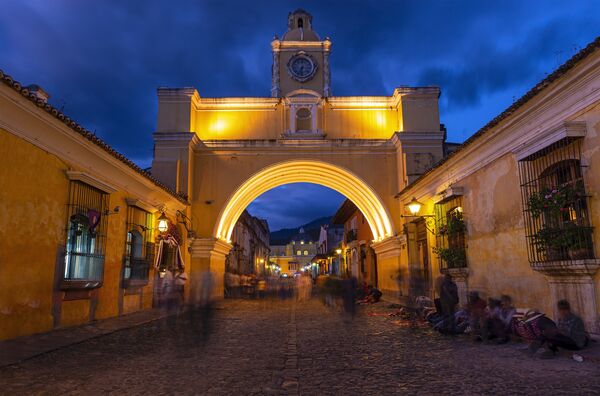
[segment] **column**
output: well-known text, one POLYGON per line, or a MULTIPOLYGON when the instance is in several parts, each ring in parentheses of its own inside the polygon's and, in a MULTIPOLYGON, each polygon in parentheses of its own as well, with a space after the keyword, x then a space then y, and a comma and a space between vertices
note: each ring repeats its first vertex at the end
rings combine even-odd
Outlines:
POLYGON ((209 271, 212 273, 214 280, 213 296, 218 299, 224 298, 224 283, 225 265, 226 257, 233 246, 227 242, 214 238, 196 238, 190 244, 191 261, 190 270, 190 290, 191 294, 195 294, 195 288, 198 287, 198 275, 205 271, 209 271))
POLYGON ((381 241, 375 242, 371 245, 377 256, 377 265, 378 285, 383 294, 384 299, 401 302, 405 302, 408 292, 408 266, 402 262, 406 263, 406 260, 402 260, 403 253, 406 249, 406 237, 402 235, 398 236, 389 237, 381 241))
POLYGON ((595 285, 592 276, 588 275, 581 275, 579 276, 558 276, 548 277, 552 300, 553 307, 553 317, 558 319, 558 315, 557 302, 562 299, 566 299, 570 302, 572 311, 581 317, 585 324, 586 330, 596 334, 600 332, 596 299, 596 294, 595 285))

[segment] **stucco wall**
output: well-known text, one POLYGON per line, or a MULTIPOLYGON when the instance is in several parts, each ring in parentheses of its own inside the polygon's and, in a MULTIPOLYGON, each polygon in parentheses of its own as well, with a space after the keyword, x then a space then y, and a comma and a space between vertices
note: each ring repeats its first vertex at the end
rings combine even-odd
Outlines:
POLYGON ((463 201, 464 216, 467 227, 467 256, 469 271, 469 290, 478 290, 485 296, 499 297, 502 293, 512 296, 515 306, 541 309, 544 312, 552 312, 548 285, 543 275, 532 270, 528 260, 521 200, 518 170, 514 156, 506 155, 483 168, 476 173, 462 180, 460 184, 465 190, 463 201))
POLYGON ((59 245, 64 244, 65 205, 68 199, 68 181, 64 173, 65 165, 57 158, 12 135, 0 128, 0 156, 5 166, 0 176, 0 226, 0 339, 50 330, 53 324, 52 309, 53 281, 59 245))
MULTIPOLYGON (((66 206, 68 202, 69 182, 65 171, 73 166, 0 128, 0 156, 10 171, 0 172, 0 211, 4 214, 0 219, 0 340, 51 330, 55 324, 61 327, 85 323, 91 319, 90 299, 63 301, 62 293, 54 288, 57 262, 62 263, 65 242, 66 206)), ((120 213, 109 215, 106 244, 103 286, 92 293, 97 293, 96 320, 119 315, 120 296, 125 292, 121 287, 122 259, 125 247, 127 203, 125 199, 128 195, 121 190, 110 195, 109 210, 120 206, 120 213)), ((151 271, 149 285, 143 288, 140 295, 124 296, 122 300, 122 313, 132 312, 141 308, 150 308, 152 304, 152 281, 155 274, 151 271)))
MULTIPOLYGON (((600 257, 600 102, 579 116, 576 120, 585 121, 587 126, 587 134, 582 146, 582 151, 583 165, 586 165, 583 172, 587 192, 590 196, 589 201, 590 207, 591 223, 595 227, 593 236, 595 249, 597 258, 600 257)), ((600 271, 594 277, 596 292, 597 305, 600 313, 600 271)))
POLYGON ((280 147, 269 147, 248 151, 242 144, 238 151, 199 151, 195 153, 194 162, 194 178, 192 210, 194 218, 203 219, 198 225, 198 235, 202 237, 209 237, 213 235, 216 222, 220 212, 236 189, 253 174, 272 164, 297 159, 313 159, 335 164, 354 172, 375 190, 390 213, 392 221, 399 219, 396 202, 394 196, 398 189, 396 178, 389 175, 396 175, 396 155, 394 151, 374 151, 370 153, 365 150, 358 150, 354 152, 344 149, 336 149, 336 154, 329 149, 317 150, 313 149, 307 150, 300 147, 284 150, 280 147))

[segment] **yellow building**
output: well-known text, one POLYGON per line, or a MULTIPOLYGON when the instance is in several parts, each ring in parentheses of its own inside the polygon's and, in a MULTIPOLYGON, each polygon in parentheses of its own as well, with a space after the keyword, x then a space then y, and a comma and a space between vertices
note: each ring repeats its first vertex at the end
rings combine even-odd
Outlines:
POLYGON ((406 243, 401 232, 400 209, 394 195, 444 156, 445 148, 445 131, 440 125, 438 99, 441 91, 436 87, 399 87, 389 96, 334 96, 330 87, 330 55, 333 41, 322 38, 315 32, 312 16, 302 9, 289 14, 286 34, 270 42, 273 60, 271 97, 252 98, 231 97, 205 98, 194 88, 158 88, 158 116, 152 174, 174 190, 190 196, 192 218, 203 219, 191 247, 192 271, 210 269, 218 279, 222 279, 225 258, 231 249, 231 235, 237 220, 249 203, 266 191, 281 185, 297 182, 316 183, 336 190, 351 200, 364 215, 374 239, 372 246, 377 253, 381 288, 393 292, 398 289, 395 278, 406 243))
MULTIPOLYGON (((329 59, 333 42, 316 34, 311 15, 301 9, 289 14, 286 34, 270 42, 273 59, 271 97, 254 98, 205 98, 194 88, 159 88, 152 177, 47 103, 45 93, 35 87, 25 88, 0 72, 0 152, 9 168, 0 174, 0 320, 0 338, 8 338, 151 307, 157 273, 138 269, 148 265, 159 233, 155 228, 160 211, 172 221, 167 232, 181 234, 181 253, 191 280, 197 272, 211 270, 218 284, 214 294, 222 297, 226 258, 231 251, 235 226, 247 206, 262 193, 284 184, 301 182, 321 184, 345 195, 359 211, 372 241, 359 237, 374 251, 372 275, 385 297, 409 301, 417 295, 433 295, 433 281, 441 272, 453 273, 460 286, 462 303, 468 290, 478 290, 487 295, 511 294, 519 307, 535 307, 552 314, 556 300, 567 297, 592 331, 598 331, 599 237, 592 227, 600 223, 600 126, 600 39, 596 40, 451 153, 440 122, 437 87, 397 87, 390 96, 333 97, 329 59)), ((165 257, 177 257, 172 250, 165 257)))
POLYGON ((312 259, 317 253, 318 246, 313 237, 301 227, 298 233, 293 236, 286 245, 271 245, 271 261, 280 267, 281 274, 285 274, 292 276, 297 272, 302 272, 305 267, 313 264, 312 259))
MULTIPOLYGON (((5 165, 0 175, 0 209, 4 215, 0 218, 0 339, 6 339, 123 314, 151 307, 153 303, 155 274, 153 268, 158 232, 156 223, 162 211, 175 224, 187 210, 187 201, 111 148, 91 133, 47 103, 48 95, 38 86, 25 87, 0 70, 0 155, 5 165)), ((183 234, 182 251, 187 261, 185 234, 183 234)))
MULTIPOLYGON (((408 256, 403 258, 402 277, 406 280, 418 278, 428 280, 426 290, 432 291, 432 279, 441 272, 448 272, 454 275, 460 286, 463 304, 467 290, 478 290, 486 296, 511 295, 517 306, 535 308, 555 317, 557 300, 568 299, 576 312, 581 315, 590 331, 599 333, 600 275, 597 270, 600 264, 600 234, 596 228, 600 223, 600 44, 599 37, 588 46, 534 87, 520 99, 467 140, 456 152, 421 176, 397 195, 400 207, 404 209, 404 224, 408 241, 408 256), (416 217, 412 217, 407 204, 413 203, 415 212, 419 205, 415 201, 423 204, 416 217)), ((406 294, 411 283, 407 281, 403 285, 406 294)))

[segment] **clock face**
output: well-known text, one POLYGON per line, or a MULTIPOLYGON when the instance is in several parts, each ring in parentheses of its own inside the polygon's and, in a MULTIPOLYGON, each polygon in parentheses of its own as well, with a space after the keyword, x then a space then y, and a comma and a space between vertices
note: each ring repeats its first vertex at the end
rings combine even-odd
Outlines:
POLYGON ((288 63, 288 69, 292 77, 296 80, 302 82, 310 80, 314 76, 316 69, 316 64, 310 56, 306 54, 297 54, 292 57, 288 63))

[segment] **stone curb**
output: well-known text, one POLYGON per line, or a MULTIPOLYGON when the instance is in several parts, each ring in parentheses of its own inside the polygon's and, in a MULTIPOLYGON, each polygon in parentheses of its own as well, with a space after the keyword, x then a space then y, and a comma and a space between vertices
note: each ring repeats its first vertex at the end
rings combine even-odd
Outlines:
POLYGON ((10 340, 0 341, 0 368, 12 365, 64 348, 113 333, 153 322, 169 316, 159 310, 146 310, 121 316, 104 319, 78 326, 58 329, 49 332, 36 334, 29 336, 21 337, 10 340))

